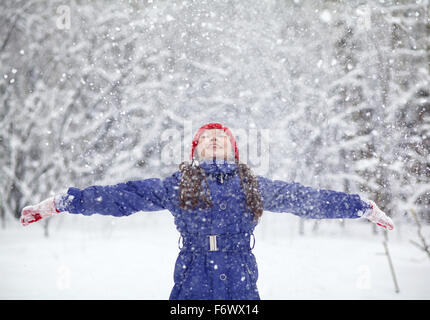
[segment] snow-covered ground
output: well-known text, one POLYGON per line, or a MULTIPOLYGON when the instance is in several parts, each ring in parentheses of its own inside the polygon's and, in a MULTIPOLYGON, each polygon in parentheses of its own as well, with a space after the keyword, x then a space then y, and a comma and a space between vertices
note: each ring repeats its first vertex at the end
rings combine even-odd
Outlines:
MULTIPOLYGON (((43 223, 36 223, 24 228, 10 220, 7 228, 0 231, 0 299, 168 299, 173 283, 173 268, 178 251, 178 235, 169 212, 138 213, 128 217, 118 218, 95 215, 89 217, 67 214, 51 218, 49 239, 43 236, 43 223)), ((312 232, 314 221, 306 221, 303 236, 298 233, 298 218, 293 215, 265 212, 262 220, 255 232, 256 244, 254 250, 259 268, 258 285, 262 299, 430 299, 430 259, 410 243, 410 239, 417 240, 415 226, 403 224, 390 233, 388 242, 400 290, 396 294, 383 244, 383 233, 373 234, 368 221, 348 220, 344 229, 337 221, 321 221, 316 232, 312 232)))

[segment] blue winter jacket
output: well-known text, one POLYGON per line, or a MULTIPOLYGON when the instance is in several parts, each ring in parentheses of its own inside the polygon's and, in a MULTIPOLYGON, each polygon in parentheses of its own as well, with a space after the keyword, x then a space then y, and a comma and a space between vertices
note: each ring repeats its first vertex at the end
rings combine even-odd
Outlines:
MULTIPOLYGON (((178 201, 179 185, 181 178, 181 172, 177 171, 165 179, 153 178, 128 182, 105 186, 91 186, 81 190, 71 187, 64 196, 55 198, 58 211, 87 215, 98 214, 117 216, 124 216, 141 211, 169 210, 173 215, 176 227, 182 238, 182 245, 174 268, 174 285, 169 299, 214 299, 218 300, 237 299, 260 299, 256 284, 258 276, 257 262, 252 252, 253 242, 253 231, 257 223, 250 212, 245 211, 245 196, 242 191, 236 164, 232 162, 218 161, 202 161, 200 164, 205 171, 210 191, 213 206, 207 209, 185 210, 179 208, 178 201)), ((304 218, 318 219, 335 218, 359 218, 370 206, 357 195, 334 191, 311 188, 295 182, 272 180, 261 176, 257 176, 260 191, 265 211, 280 212, 289 212, 304 218)))

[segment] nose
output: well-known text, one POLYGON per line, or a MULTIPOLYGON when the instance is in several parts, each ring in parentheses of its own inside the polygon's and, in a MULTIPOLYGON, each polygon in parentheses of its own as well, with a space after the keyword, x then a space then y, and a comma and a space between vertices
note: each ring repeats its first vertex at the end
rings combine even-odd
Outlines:
POLYGON ((211 135, 207 138, 210 138, 208 139, 210 144, 214 144, 212 143, 216 142, 216 135, 211 135))

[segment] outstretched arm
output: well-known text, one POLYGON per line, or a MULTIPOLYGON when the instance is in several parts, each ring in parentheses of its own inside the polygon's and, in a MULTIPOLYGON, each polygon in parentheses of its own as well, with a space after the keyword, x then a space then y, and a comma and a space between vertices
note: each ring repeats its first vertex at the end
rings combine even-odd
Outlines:
POLYGON ((120 216, 126 216, 139 211, 153 211, 165 209, 165 204, 167 196, 167 191, 163 184, 163 180, 156 178, 141 180, 131 181, 114 185, 102 186, 91 186, 81 190, 73 187, 69 188, 66 195, 60 196, 55 199, 56 208, 61 212, 67 212, 76 214, 91 215, 96 213, 105 215, 120 216))
POLYGON ((37 205, 25 207, 22 211, 21 221, 24 226, 49 216, 62 212, 87 215, 97 214, 117 216, 126 216, 139 211, 152 211, 163 210, 167 208, 172 198, 172 188, 175 178, 175 174, 165 179, 152 178, 143 180, 130 181, 114 185, 100 186, 96 185, 81 189, 72 187, 68 189, 67 193, 63 195, 59 195, 45 200, 37 205))
POLYGON ((319 219, 329 219, 358 218, 365 217, 374 222, 371 218, 378 215, 379 225, 392 229, 393 227, 392 221, 371 201, 364 200, 357 194, 349 194, 342 192, 324 189, 318 189, 306 186, 296 182, 288 182, 277 180, 271 180, 261 176, 258 176, 259 187, 261 192, 264 210, 276 212, 289 212, 304 218, 319 219))

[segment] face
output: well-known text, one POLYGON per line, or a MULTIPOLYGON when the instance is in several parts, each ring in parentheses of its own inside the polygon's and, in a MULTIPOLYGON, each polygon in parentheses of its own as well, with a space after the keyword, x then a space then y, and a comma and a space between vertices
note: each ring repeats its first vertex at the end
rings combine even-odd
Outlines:
POLYGON ((221 129, 208 129, 203 132, 199 138, 198 144, 196 147, 196 152, 199 160, 210 160, 217 159, 232 160, 234 159, 233 150, 229 136, 221 129))

